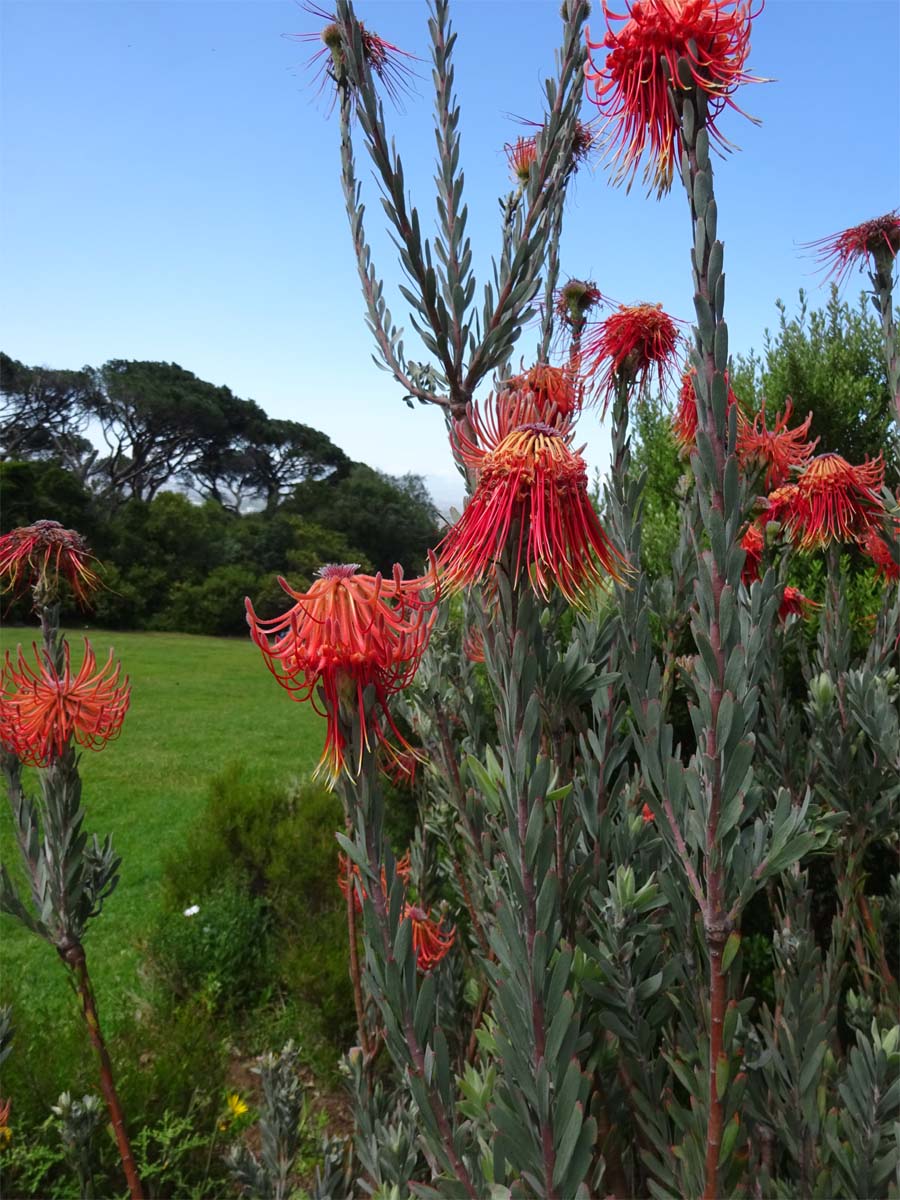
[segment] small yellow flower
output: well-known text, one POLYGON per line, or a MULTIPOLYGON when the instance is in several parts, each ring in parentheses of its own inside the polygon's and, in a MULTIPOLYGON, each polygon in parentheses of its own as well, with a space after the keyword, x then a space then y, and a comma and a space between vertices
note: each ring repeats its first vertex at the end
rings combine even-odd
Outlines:
POLYGON ((237 1119, 247 1113, 249 1110, 247 1103, 242 1099, 238 1093, 229 1093, 226 1099, 226 1103, 229 1113, 233 1119, 237 1119))

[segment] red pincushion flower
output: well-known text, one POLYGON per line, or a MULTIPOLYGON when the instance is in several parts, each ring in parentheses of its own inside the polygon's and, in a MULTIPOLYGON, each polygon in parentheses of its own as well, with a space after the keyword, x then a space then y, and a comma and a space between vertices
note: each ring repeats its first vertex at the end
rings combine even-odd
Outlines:
POLYGON ((808 414, 804 422, 794 430, 787 428, 793 410, 792 401, 788 399, 783 413, 776 417, 774 426, 770 431, 766 424, 765 404, 751 422, 739 419, 736 451, 738 459, 745 468, 766 468, 764 486, 767 491, 780 486, 787 480, 792 470, 807 465, 818 442, 818 437, 810 442, 804 441, 812 419, 812 413, 808 414))
MULTIPOLYGON (((508 143, 504 146, 512 175, 523 184, 527 184, 530 176, 530 167, 537 159, 537 144, 539 134, 519 136, 516 141, 508 143)), ((578 166, 589 157, 596 141, 595 132, 590 125, 576 120, 569 165, 571 170, 577 170, 578 166)), ((521 119, 523 124, 541 131, 545 128, 541 123, 526 119, 521 119)))
POLYGON ((127 678, 120 683, 121 664, 113 665, 112 650, 104 667, 95 673, 96 658, 89 641, 85 639, 84 659, 77 674, 72 674, 69 645, 65 644, 63 670, 59 674, 45 652, 34 646, 35 666, 26 661, 20 646, 15 667, 8 651, 0 680, 0 739, 25 765, 44 766, 62 755, 72 739, 85 748, 99 750, 119 733, 130 702, 130 686, 127 678))
POLYGON ((661 393, 672 371, 682 338, 674 320, 664 312, 661 305, 640 304, 633 306, 622 306, 584 335, 581 360, 586 364, 585 375, 593 380, 597 394, 603 397, 604 413, 620 381, 624 379, 630 387, 642 388, 655 374, 661 393))
MULTIPOLYGON (((682 453, 688 451, 695 445, 699 419, 695 386, 696 368, 690 367, 683 373, 677 407, 672 426, 675 439, 682 453)), ((728 373, 725 372, 725 381, 728 388, 727 397, 727 408, 729 412, 738 403, 738 399, 728 379, 728 373)), ((742 419, 739 411, 739 427, 742 419)))
POLYGON ((896 210, 835 234, 805 244, 806 248, 814 250, 821 265, 826 269, 825 278, 833 276, 840 286, 853 266, 867 264, 870 256, 882 255, 893 260, 900 249, 900 214, 896 210))
MULTIPOLYGON (((392 101, 397 103, 401 94, 410 90, 409 81, 415 73, 401 60, 416 58, 369 30, 360 20, 359 27, 363 56, 368 65, 384 86, 392 101)), ((335 79, 335 71, 343 54, 343 32, 338 22, 336 13, 325 10, 312 3, 303 4, 304 10, 328 23, 320 32, 286 35, 301 42, 321 42, 322 46, 309 59, 307 65, 317 64, 314 78, 319 81, 319 93, 325 88, 328 81, 335 79)))
POLYGON ((590 503, 586 468, 581 455, 570 448, 571 434, 541 423, 523 424, 497 441, 475 446, 457 433, 458 452, 464 462, 478 471, 477 486, 463 513, 440 545, 439 568, 446 587, 454 591, 480 582, 491 573, 512 534, 515 538, 513 574, 517 580, 524 560, 534 591, 546 600, 554 583, 570 603, 579 603, 586 587, 603 583, 608 575, 619 580, 623 560, 608 540, 590 503))
POLYGON ((740 84, 760 81, 746 72, 752 20, 757 14, 746 0, 626 0, 626 14, 612 14, 604 1, 607 32, 600 43, 587 38, 588 52, 604 48, 607 52, 603 66, 597 66, 590 55, 585 70, 589 97, 604 115, 612 131, 610 146, 617 169, 614 181, 633 180, 644 152, 648 153, 643 178, 661 194, 671 187, 674 168, 681 162, 682 130, 669 93, 697 88, 707 96, 709 114, 706 123, 711 137, 724 147, 729 145, 716 127, 716 119, 727 105, 740 111, 731 97, 740 84), (687 85, 678 73, 679 59, 687 63, 691 78, 687 85), (610 21, 625 21, 614 32, 610 21))
MULTIPOLYGON (((351 863, 346 855, 339 853, 338 858, 339 866, 337 884, 343 895, 347 896, 349 887, 353 885, 354 906, 357 913, 361 912, 362 908, 360 892, 364 901, 367 892, 360 882, 361 874, 359 866, 351 863)), ((408 850, 401 858, 396 860, 395 867, 395 873, 405 887, 408 885, 411 872, 411 862, 410 851, 408 850)), ((386 869, 382 867, 381 876, 382 893, 387 897, 386 869)))
POLYGON ((282 616, 269 621, 258 619, 248 598, 245 602, 252 639, 262 650, 267 665, 280 684, 298 701, 313 700, 320 685, 324 695, 327 732, 324 751, 317 770, 323 770, 333 783, 343 770, 350 770, 338 711, 342 700, 355 707, 361 730, 360 752, 374 740, 381 743, 387 754, 397 753, 386 736, 385 726, 405 751, 411 750, 387 710, 387 697, 409 686, 429 639, 438 598, 435 576, 405 581, 398 565, 392 580, 357 574, 357 564, 324 565, 307 593, 297 593, 281 578, 281 587, 298 602, 282 616), (376 704, 381 713, 367 722, 363 694, 369 686, 374 687, 376 704), (434 588, 433 599, 423 597, 426 589, 434 588))
POLYGON ((813 459, 796 481, 795 490, 788 487, 777 490, 769 499, 769 518, 783 521, 787 535, 800 550, 806 551, 823 547, 833 541, 863 541, 882 519, 883 507, 879 492, 883 483, 884 467, 881 457, 861 465, 852 465, 837 454, 825 454, 813 459))
POLYGON ((745 552, 745 559, 741 574, 742 582, 749 588, 752 583, 760 578, 760 570, 765 544, 764 534, 757 523, 751 523, 740 543, 745 552))
POLYGON ((514 143, 508 143, 504 148, 507 154, 507 159, 511 173, 521 184, 527 184, 530 176, 530 170, 537 158, 537 135, 518 137, 514 143))
POLYGON ((456 931, 453 927, 445 930, 443 926, 443 917, 439 922, 432 919, 425 910, 413 905, 407 905, 403 915, 413 923, 412 942, 418 968, 422 973, 427 973, 442 960, 454 943, 456 931))
POLYGON ((815 608, 822 607, 816 602, 805 596, 795 587, 789 585, 784 587, 782 598, 779 608, 779 616, 782 621, 787 619, 788 615, 795 615, 805 619, 815 608))
MULTIPOLYGON (((878 575, 888 582, 895 582, 900 580, 900 564, 894 559, 889 546, 885 539, 873 528, 868 534, 861 544, 861 548, 874 564, 878 575)), ((900 539, 900 524, 897 525, 896 535, 900 539)))
POLYGON ((93 559, 82 536, 74 530, 65 529, 60 523, 52 520, 40 520, 30 526, 17 528, 0 537, 0 579, 6 581, 1 591, 9 591, 15 596, 36 588, 51 593, 49 598, 55 599, 60 577, 68 582, 81 606, 86 607, 91 595, 100 585, 100 579, 88 564, 93 559))
POLYGON ((679 448, 684 451, 689 449, 695 445, 698 422, 697 400, 694 384, 695 368, 690 368, 683 373, 677 409, 673 422, 673 433, 679 448))

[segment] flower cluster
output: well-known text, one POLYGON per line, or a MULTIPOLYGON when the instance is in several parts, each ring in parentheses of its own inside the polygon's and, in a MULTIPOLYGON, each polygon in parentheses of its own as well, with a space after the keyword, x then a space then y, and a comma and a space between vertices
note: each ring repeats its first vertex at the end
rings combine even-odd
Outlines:
POLYGON ((69 644, 64 645, 62 671, 58 672, 46 652, 34 648, 35 664, 27 662, 20 646, 15 664, 8 651, 0 679, 0 740, 25 764, 44 767, 61 756, 73 739, 84 748, 98 750, 119 733, 130 702, 130 686, 127 678, 120 682, 121 666, 113 663, 112 650, 104 667, 95 673, 96 657, 86 638, 84 656, 79 672, 72 674, 69 644))
MULTIPOLYGON (((421 907, 405 902, 402 919, 412 921, 412 942, 418 968, 423 973, 429 971, 440 962, 454 944, 456 931, 453 927, 444 929, 444 917, 436 921, 421 907)), ((362 902, 367 896, 361 881, 361 870, 341 853, 339 857, 338 885, 345 898, 352 886, 354 906, 357 913, 362 912, 362 902)), ((410 854, 408 850, 405 855, 397 860, 395 867, 396 874, 405 889, 409 886, 410 870, 410 854)), ((387 897, 386 871, 382 867, 381 878, 382 893, 387 897)))
POLYGON ((341 708, 343 704, 349 711, 343 717, 358 721, 360 730, 360 760, 363 748, 379 741, 388 755, 396 752, 387 734, 392 734, 403 751, 411 750, 387 710, 387 697, 409 686, 430 638, 438 595, 435 575, 404 581, 398 565, 392 580, 358 573, 358 564, 331 564, 323 566, 308 592, 296 592, 281 578, 281 586, 297 602, 283 615, 268 621, 258 618, 248 598, 245 602, 251 635, 276 679, 299 702, 322 696, 327 724, 325 747, 319 765, 333 783, 344 770, 350 771, 341 708), (373 688, 375 704, 367 716, 366 689, 373 688))
POLYGON ((682 138, 678 109, 672 98, 696 88, 708 98, 707 129, 719 145, 729 145, 716 127, 716 118, 727 105, 737 109, 732 97, 739 85, 759 81, 745 71, 753 13, 750 0, 628 0, 626 14, 611 13, 603 0, 607 31, 601 42, 588 41, 588 51, 606 50, 605 61, 598 66, 591 55, 585 70, 589 94, 611 128, 610 149, 617 168, 615 180, 632 182, 644 154, 648 155, 643 178, 661 194, 671 187, 674 171, 681 158, 682 138), (624 23, 614 31, 611 21, 624 23))

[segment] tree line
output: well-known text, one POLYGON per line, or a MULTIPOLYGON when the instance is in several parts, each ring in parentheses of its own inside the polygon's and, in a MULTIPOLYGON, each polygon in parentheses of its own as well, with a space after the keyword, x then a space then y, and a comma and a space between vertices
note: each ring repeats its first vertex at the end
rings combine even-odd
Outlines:
POLYGON ((395 478, 352 460, 322 432, 295 421, 270 418, 259 404, 206 381, 174 363, 112 360, 100 367, 68 370, 29 366, 3 353, 0 357, 0 488, 2 492, 2 530, 49 517, 83 532, 105 567, 106 587, 93 618, 112 627, 169 629, 195 633, 236 634, 243 632, 243 594, 252 594, 264 609, 284 607, 274 580, 279 573, 305 588, 322 561, 355 561, 367 569, 389 571, 397 561, 409 572, 418 571, 439 535, 439 518, 422 479, 414 474, 395 478))

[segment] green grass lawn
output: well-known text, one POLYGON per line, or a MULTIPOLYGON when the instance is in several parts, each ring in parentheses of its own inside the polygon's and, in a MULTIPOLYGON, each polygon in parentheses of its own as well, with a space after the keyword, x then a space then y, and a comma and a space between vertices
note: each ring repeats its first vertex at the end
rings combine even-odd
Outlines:
MULTIPOLYGON (((309 773, 315 767, 324 740, 324 723, 308 705, 295 704, 267 671, 258 650, 248 641, 168 634, 90 632, 90 639, 101 662, 112 645, 132 683, 131 705, 120 736, 100 752, 84 751, 81 761, 86 830, 110 835, 123 860, 119 885, 99 918, 91 925, 85 942, 104 1026, 113 1033, 141 994, 139 942, 160 910, 163 864, 168 854, 183 841, 204 801, 209 779, 229 763, 243 761, 252 777, 280 782, 309 773)), ((0 914, 0 1001, 12 999, 34 1021, 71 1021, 74 1003, 65 971, 51 947, 0 914)), ((0 803, 0 855, 12 868, 18 856, 8 806, 0 803)), ((0 649, 32 641, 31 629, 5 629, 0 637, 0 649)), ((73 662, 81 662, 81 634, 72 632, 73 662)), ((29 771, 27 782, 37 792, 36 773, 29 771)))

